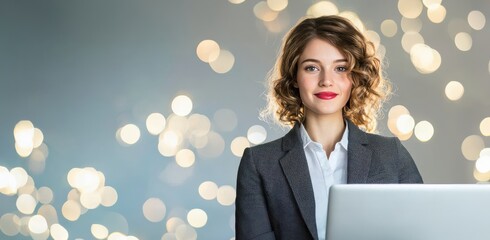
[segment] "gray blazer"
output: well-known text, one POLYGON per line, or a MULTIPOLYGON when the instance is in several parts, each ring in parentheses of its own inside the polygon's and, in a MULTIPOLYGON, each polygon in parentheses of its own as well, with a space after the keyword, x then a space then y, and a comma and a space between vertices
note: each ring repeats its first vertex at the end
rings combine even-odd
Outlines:
MULTIPOLYGON (((303 148, 298 123, 283 137, 271 142, 249 148, 245 150, 239 166, 237 179, 236 218, 236 240, 242 240, 252 239, 256 240, 285 239, 318 239, 315 218, 315 201, 306 158, 303 148)), ((397 138, 393 137, 385 137, 364 132, 347 120, 349 126, 347 183, 422 183, 422 179, 416 166, 410 155, 397 138)))

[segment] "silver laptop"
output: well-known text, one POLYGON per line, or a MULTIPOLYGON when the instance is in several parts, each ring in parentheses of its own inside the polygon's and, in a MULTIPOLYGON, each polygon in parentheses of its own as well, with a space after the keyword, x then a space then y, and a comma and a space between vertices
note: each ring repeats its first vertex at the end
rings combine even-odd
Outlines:
POLYGON ((490 184, 394 184, 371 184, 357 185, 333 185, 330 190, 327 223, 327 240, 490 240, 490 184))

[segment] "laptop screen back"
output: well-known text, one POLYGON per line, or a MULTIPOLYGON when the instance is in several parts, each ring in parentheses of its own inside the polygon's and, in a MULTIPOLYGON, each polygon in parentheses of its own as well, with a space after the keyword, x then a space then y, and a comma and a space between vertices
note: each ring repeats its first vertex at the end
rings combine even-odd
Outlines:
POLYGON ((331 186, 330 192, 327 222, 327 240, 351 240, 355 239, 372 240, 458 240, 466 239, 477 240, 490 240, 490 184, 439 184, 435 185, 427 184, 369 184, 355 185, 348 184, 331 186))

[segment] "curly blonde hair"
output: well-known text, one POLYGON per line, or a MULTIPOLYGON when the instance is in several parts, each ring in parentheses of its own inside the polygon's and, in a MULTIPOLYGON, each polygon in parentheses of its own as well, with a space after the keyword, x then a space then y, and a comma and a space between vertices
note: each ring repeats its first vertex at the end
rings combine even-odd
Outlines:
POLYGON ((283 42, 282 49, 278 57, 277 61, 268 78, 269 88, 267 97, 268 105, 262 112, 263 117, 272 117, 282 125, 293 125, 297 122, 305 121, 304 108, 298 90, 294 86, 296 82, 299 58, 308 42, 312 39, 317 38, 327 41, 338 49, 346 57, 349 76, 352 82, 351 97, 343 109, 343 115, 357 126, 369 132, 376 131, 377 118, 383 103, 391 92, 391 84, 382 76, 381 61, 376 57, 374 44, 367 39, 348 19, 334 15, 315 18, 306 18, 289 31, 283 42))

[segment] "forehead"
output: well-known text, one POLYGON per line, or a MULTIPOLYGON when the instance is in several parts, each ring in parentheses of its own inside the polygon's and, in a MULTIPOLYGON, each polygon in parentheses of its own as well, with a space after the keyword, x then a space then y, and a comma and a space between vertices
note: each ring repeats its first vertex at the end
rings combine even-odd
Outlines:
POLYGON ((314 59, 322 61, 333 61, 341 59, 345 59, 345 57, 340 51, 340 50, 329 42, 325 40, 317 38, 313 38, 307 43, 303 51, 300 56, 300 61, 307 59, 314 59))

